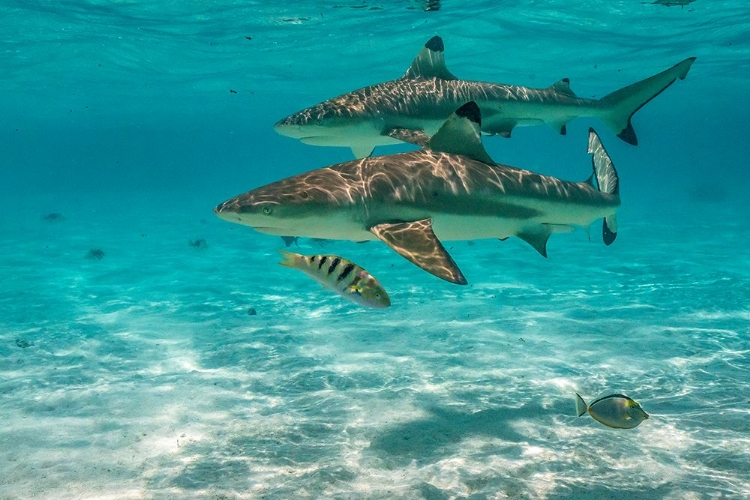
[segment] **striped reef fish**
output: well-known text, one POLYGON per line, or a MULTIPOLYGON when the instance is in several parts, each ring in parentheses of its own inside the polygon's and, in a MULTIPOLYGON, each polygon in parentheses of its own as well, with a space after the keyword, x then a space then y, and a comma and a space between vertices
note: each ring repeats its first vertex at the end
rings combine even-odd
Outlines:
POLYGON ((588 406, 580 395, 576 393, 576 410, 578 418, 587 412, 596 420, 604 425, 613 428, 617 428, 628 429, 637 427, 642 421, 650 417, 641 407, 638 403, 629 397, 621 394, 613 394, 598 398, 588 406))
POLYGON ((391 305, 388 294, 382 286, 373 276, 360 266, 354 263, 335 255, 314 255, 306 256, 281 250, 282 258, 280 265, 300 270, 327 288, 360 305, 375 308, 385 308, 391 305))

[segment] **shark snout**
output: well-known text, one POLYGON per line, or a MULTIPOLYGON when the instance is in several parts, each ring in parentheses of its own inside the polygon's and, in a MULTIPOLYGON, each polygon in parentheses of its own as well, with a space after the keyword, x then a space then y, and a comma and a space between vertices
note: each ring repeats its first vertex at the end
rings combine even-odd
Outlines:
POLYGON ((297 139, 301 139, 315 134, 314 127, 310 125, 297 123, 289 118, 277 122, 274 126, 274 129, 278 134, 297 139))

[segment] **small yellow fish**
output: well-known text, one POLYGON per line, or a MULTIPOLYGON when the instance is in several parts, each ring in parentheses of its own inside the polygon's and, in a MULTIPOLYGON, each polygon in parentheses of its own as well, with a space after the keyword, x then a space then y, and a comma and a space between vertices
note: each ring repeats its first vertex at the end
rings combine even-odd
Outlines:
POLYGON ((638 403, 629 397, 621 394, 613 394, 602 397, 592 402, 591 405, 587 405, 580 395, 576 393, 576 410, 578 418, 587 412, 597 421, 611 428, 617 428, 628 429, 637 427, 642 421, 650 417, 641 407, 638 403))
POLYGON ((361 267, 354 263, 334 255, 316 255, 306 256, 281 250, 282 258, 280 265, 300 270, 320 283, 325 287, 362 306, 377 308, 385 308, 390 306, 390 300, 384 288, 374 277, 361 267))

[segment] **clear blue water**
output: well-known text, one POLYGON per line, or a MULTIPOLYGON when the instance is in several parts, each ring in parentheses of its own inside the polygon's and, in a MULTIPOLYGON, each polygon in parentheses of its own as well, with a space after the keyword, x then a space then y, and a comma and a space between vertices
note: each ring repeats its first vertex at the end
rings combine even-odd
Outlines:
MULTIPOLYGON (((21 1, 0 4, 0 370, 0 499, 279 498, 750 498, 750 322, 749 181, 750 8, 739 0, 697 0, 683 8, 628 1, 441 2, 440 11, 423 11, 421 2, 221 2, 21 1), (513 139, 487 138, 487 149, 497 161, 577 181, 589 176, 585 130, 597 125, 621 175, 620 234, 611 248, 581 231, 551 238, 546 261, 518 239, 448 244, 471 286, 461 287, 438 281, 379 244, 334 243, 324 248, 366 266, 387 287, 394 306, 387 310, 367 310, 338 298, 298 272, 276 266, 281 240, 216 219, 211 208, 229 197, 288 175, 350 159, 348 150, 307 146, 275 134, 270 125, 296 110, 349 90, 400 76, 428 38, 442 35, 449 69, 461 78, 544 87, 566 76, 579 96, 597 97, 697 55, 692 71, 634 115, 640 146, 627 146, 593 120, 575 120, 564 137, 542 126, 516 130, 513 139), (574 415, 574 392, 589 399, 616 389, 636 398, 653 417, 632 431, 615 431, 574 415), (106 252, 102 260, 84 258, 92 247, 106 252), (59 223, 42 220, 51 211, 65 216, 59 223), (187 244, 199 237, 209 242, 203 250, 187 244)), ((322 249, 303 241, 303 252, 322 249)), ((405 148, 376 149, 385 155, 405 148)))

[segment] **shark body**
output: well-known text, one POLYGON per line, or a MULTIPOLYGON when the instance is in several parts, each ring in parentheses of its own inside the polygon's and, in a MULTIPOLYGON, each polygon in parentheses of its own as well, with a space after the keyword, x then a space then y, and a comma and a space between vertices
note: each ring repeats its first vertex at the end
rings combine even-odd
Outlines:
POLYGON ((366 87, 328 100, 298 112, 275 123, 275 131, 311 145, 350 147, 358 159, 370 155, 375 146, 408 142, 423 146, 455 109, 469 101, 475 101, 482 110, 482 133, 509 137, 514 127, 545 123, 565 135, 567 122, 578 117, 593 117, 601 120, 624 141, 636 146, 637 138, 630 119, 635 112, 678 79, 685 78, 695 58, 689 58, 658 74, 614 92, 598 100, 578 97, 571 89, 569 80, 565 78, 547 88, 538 89, 512 85, 462 80, 455 77, 445 65, 443 40, 434 36, 424 47, 402 78, 366 87))
POLYGON ((222 219, 250 226, 260 232, 275 235, 359 241, 380 240, 411 262, 438 277, 457 284, 466 284, 466 279, 440 241, 520 237, 546 257, 546 243, 552 233, 573 231, 576 226, 587 227, 596 219, 604 218, 603 237, 606 244, 613 243, 617 231, 615 214, 620 204, 618 175, 596 133, 590 130, 589 152, 593 154, 594 173, 587 182, 570 182, 493 162, 484 149, 481 140, 481 115, 477 105, 470 101, 456 111, 422 149, 410 152, 355 160, 293 176, 253 190, 221 203, 213 210, 222 219))

